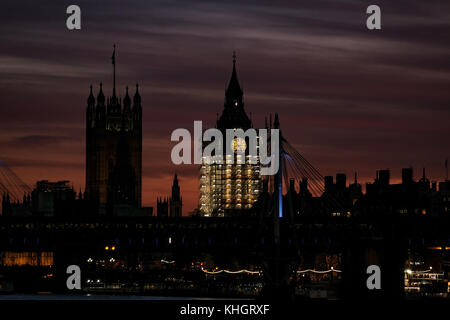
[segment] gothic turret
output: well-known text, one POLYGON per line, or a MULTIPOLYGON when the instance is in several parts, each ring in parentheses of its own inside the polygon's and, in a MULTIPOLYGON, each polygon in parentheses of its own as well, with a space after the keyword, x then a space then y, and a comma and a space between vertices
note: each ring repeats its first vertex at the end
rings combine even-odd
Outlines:
POLYGON ((99 120, 103 121, 105 116, 106 109, 105 108, 105 97, 102 90, 102 83, 100 83, 100 89, 97 98, 96 117, 97 120, 99 120))
POLYGON ((139 86, 140 85, 136 84, 136 91, 133 100, 133 119, 138 128, 139 126, 140 122, 141 124, 142 114, 141 97, 139 91, 139 86))
POLYGON ((128 109, 128 110, 132 110, 130 109, 131 105, 131 100, 128 93, 128 86, 126 86, 126 94, 123 100, 124 107, 124 111, 128 109))
POLYGON ((126 93, 123 102, 124 107, 123 108, 122 118, 123 118, 122 130, 128 130, 126 131, 132 130, 133 127, 132 122, 131 100, 128 93, 128 86, 126 86, 126 93))
POLYGON ((88 107, 94 107, 95 105, 95 100, 92 90, 92 85, 90 85, 90 93, 87 101, 88 105, 88 107))
POLYGON ((141 105, 141 97, 139 93, 139 86, 140 85, 136 84, 136 90, 133 100, 134 107, 140 107, 141 105))
POLYGON ((87 128, 90 128, 94 127, 95 123, 95 99, 92 90, 92 85, 90 85, 90 92, 89 96, 87 100, 87 104, 88 104, 86 112, 87 128))
POLYGON ((102 90, 102 83, 100 83, 100 88, 97 98, 97 103, 98 107, 100 105, 104 105, 105 101, 105 97, 102 90))

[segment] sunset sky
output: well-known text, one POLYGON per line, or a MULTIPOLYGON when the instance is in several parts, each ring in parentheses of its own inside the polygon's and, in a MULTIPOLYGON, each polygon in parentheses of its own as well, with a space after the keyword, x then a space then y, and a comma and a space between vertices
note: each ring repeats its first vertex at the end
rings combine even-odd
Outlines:
POLYGON ((71 180, 76 190, 84 189, 85 149, 85 109, 91 83, 96 96, 101 81, 106 95, 112 94, 112 46, 116 42, 117 83, 120 96, 124 96, 126 84, 132 88, 139 82, 143 106, 143 205, 155 206, 156 197, 169 195, 173 173, 178 173, 186 214, 198 205, 198 167, 194 165, 174 166, 170 159, 170 133, 177 128, 193 129, 193 120, 202 120, 211 127, 223 108, 224 92, 232 71, 232 52, 236 49, 238 78, 243 88, 246 112, 251 112, 255 127, 263 126, 266 114, 278 112, 284 135, 324 176, 342 172, 352 176, 357 170, 361 183, 372 181, 376 170, 389 168, 394 181, 399 180, 402 167, 413 166, 417 178, 425 166, 431 180, 443 180, 445 176, 444 160, 450 153, 450 1, 376 1, 382 11, 382 30, 370 31, 366 28, 366 8, 372 2, 351 0, 267 1, 188 1, 19 1, 1 0, 0 8, 0 157, 31 187, 39 180, 71 180), (80 5, 82 13, 81 31, 69 31, 66 27, 66 8, 71 4, 80 5))

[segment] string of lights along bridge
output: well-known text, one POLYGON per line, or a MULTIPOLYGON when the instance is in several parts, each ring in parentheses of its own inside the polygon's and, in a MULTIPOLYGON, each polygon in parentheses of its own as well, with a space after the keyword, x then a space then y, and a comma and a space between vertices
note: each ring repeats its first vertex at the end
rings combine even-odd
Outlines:
MULTIPOLYGON (((210 271, 203 269, 202 270, 204 273, 214 275, 223 273, 232 274, 242 274, 242 273, 259 275, 263 273, 262 271, 253 271, 244 269, 240 270, 233 271, 224 269, 225 270, 220 270, 210 271)), ((307 273, 325 274, 331 272, 340 273, 343 271, 336 269, 332 268, 328 270, 312 270, 314 269, 298 270, 297 272, 298 274, 307 273)))

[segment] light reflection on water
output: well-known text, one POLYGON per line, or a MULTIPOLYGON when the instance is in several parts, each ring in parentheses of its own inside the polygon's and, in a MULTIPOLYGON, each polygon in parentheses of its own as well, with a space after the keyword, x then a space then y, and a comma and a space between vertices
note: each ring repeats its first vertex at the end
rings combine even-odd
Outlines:
POLYGON ((209 300, 254 300, 252 299, 240 299, 232 298, 234 299, 220 298, 198 297, 176 297, 154 296, 138 296, 128 295, 130 296, 122 295, 94 295, 90 294, 82 295, 60 294, 8 294, 6 295, 0 295, 0 300, 67 300, 148 300, 161 301, 168 300, 166 301, 175 300, 198 300, 202 301, 209 300))

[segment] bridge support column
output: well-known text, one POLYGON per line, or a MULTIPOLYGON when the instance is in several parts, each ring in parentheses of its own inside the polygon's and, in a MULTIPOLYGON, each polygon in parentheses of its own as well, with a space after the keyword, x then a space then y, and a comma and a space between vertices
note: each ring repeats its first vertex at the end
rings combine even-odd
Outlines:
POLYGON ((402 245, 401 238, 396 227, 391 225, 384 225, 382 232, 383 236, 382 239, 361 239, 357 237, 350 240, 349 243, 343 253, 343 277, 344 281, 343 286, 343 297, 348 300, 378 300, 397 301, 404 298, 404 275, 403 271, 405 259, 405 251, 402 245), (367 274, 367 268, 371 265, 375 265, 379 266, 381 274, 381 289, 369 289, 367 286, 367 280, 373 273, 367 274))

